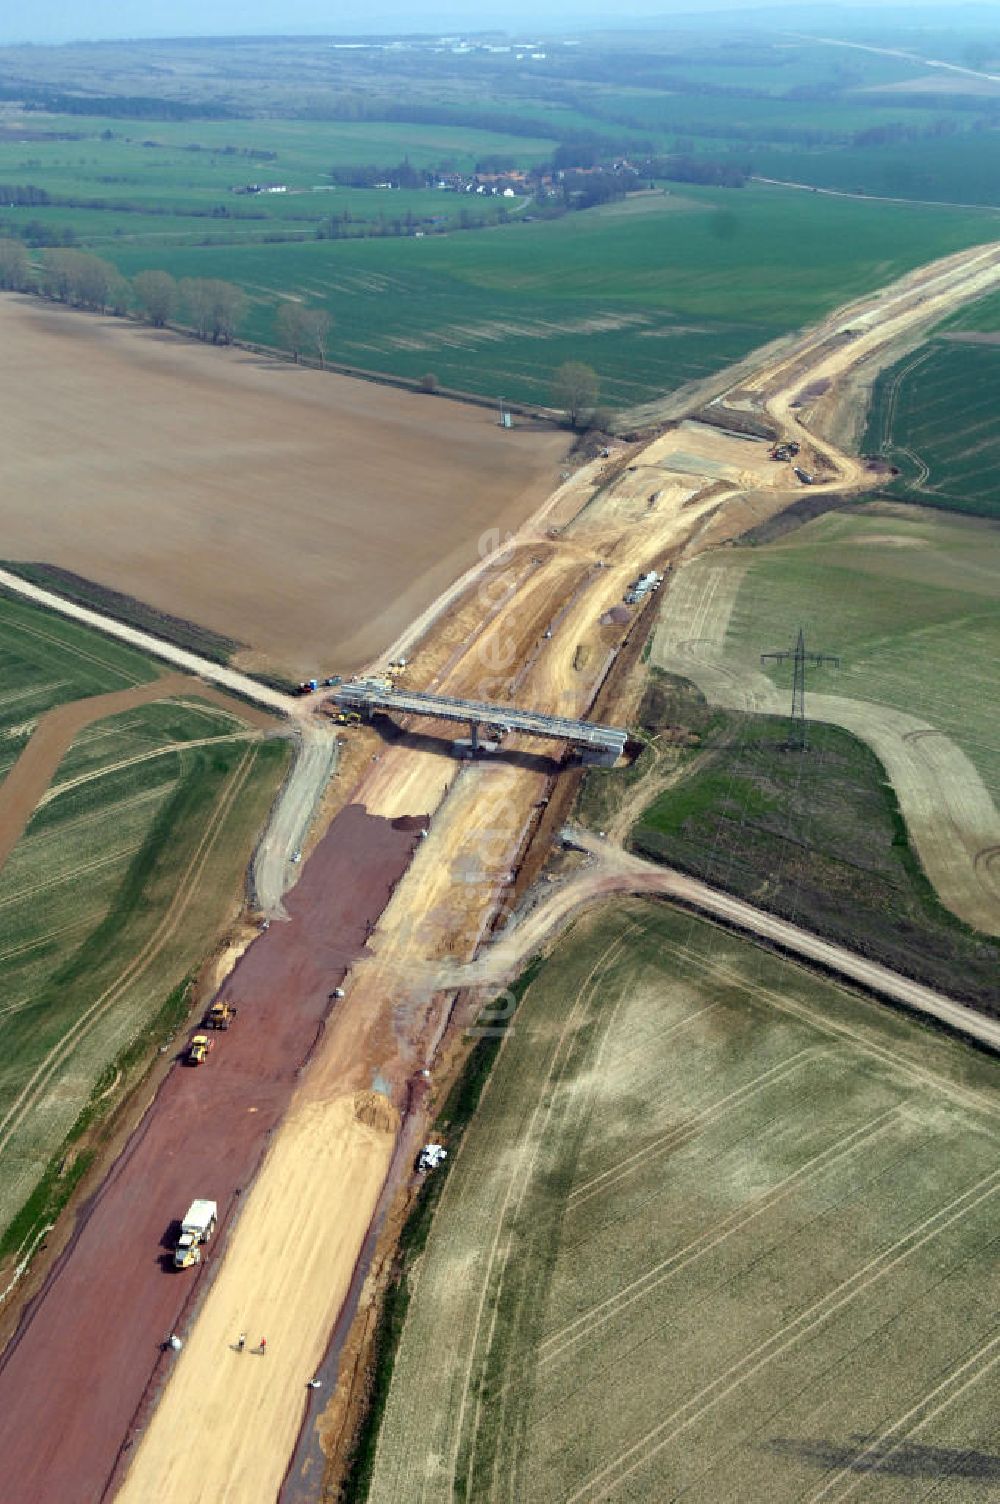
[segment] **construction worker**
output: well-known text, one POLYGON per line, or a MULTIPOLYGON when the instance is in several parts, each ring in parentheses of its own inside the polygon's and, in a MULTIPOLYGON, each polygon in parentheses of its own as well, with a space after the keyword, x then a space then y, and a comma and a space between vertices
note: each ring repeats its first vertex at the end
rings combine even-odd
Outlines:
POLYGON ((246 1342, 246 1336, 245 1332, 241 1332, 238 1339, 237 1347, 237 1351, 241 1353, 245 1350, 246 1342))
POLYGON ((266 1338, 262 1337, 260 1340, 260 1347, 259 1349, 262 1356, 266 1353, 266 1338))

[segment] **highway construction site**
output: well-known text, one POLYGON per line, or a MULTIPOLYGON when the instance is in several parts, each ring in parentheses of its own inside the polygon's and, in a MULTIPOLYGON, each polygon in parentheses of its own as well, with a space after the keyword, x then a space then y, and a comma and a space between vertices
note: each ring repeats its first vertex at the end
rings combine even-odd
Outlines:
MULTIPOLYGON (((238 1011, 201 1066, 171 1068, 100 1187, 77 1212, 72 1235, 51 1267, 40 1266, 0 1365, 0 1428, 10 1504, 119 1498, 131 1504, 316 1499, 325 1467, 340 1464, 360 1404, 376 1286, 413 1185, 413 1161, 434 1111, 467 1051, 467 1029, 504 1020, 503 988, 573 913, 611 893, 660 892, 959 1030, 996 1049, 996 1025, 835 954, 810 937, 770 931, 768 916, 625 856, 611 843, 582 838, 585 874, 525 906, 522 890, 560 827, 567 769, 580 761, 566 737, 605 755, 624 747, 642 648, 682 564, 810 496, 834 505, 869 488, 870 472, 826 434, 841 383, 866 377, 932 320, 1000 284, 1000 245, 951 256, 838 313, 698 399, 692 410, 579 466, 511 536, 499 530, 480 558, 364 668, 359 682, 292 697, 56 598, 2 571, 4 587, 95 625, 282 716, 298 757, 259 846, 252 878, 258 932, 217 994, 238 1011), (197 1197, 216 1203, 219 1226, 196 1266, 173 1270, 179 1222, 197 1197)), ((910 827, 935 817, 925 788, 898 791, 910 827)))

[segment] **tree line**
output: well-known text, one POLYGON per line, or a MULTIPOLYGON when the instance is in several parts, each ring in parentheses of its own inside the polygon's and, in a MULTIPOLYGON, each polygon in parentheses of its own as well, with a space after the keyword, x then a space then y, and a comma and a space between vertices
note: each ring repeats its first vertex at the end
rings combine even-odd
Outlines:
MULTIPOLYGON (((177 279, 163 270, 147 269, 127 280, 110 261, 72 248, 47 250, 37 266, 31 263, 22 240, 0 238, 0 290, 34 293, 65 305, 103 314, 136 317, 158 329, 182 319, 199 339, 225 345, 233 341, 249 305, 243 290, 223 280, 206 278, 177 279)), ((295 363, 308 356, 325 368, 333 320, 327 311, 287 296, 278 304, 273 321, 277 343, 290 353, 295 363)), ((571 428, 606 428, 611 420, 597 406, 599 383, 596 371, 581 362, 566 362, 553 373, 550 397, 571 428)), ((427 372, 418 385, 426 394, 435 394, 441 386, 435 373, 427 372)))
MULTIPOLYGON (((32 264, 23 241, 0 238, 0 290, 30 292, 60 303, 98 313, 136 317, 158 329, 180 321, 200 339, 217 344, 228 344, 235 338, 248 309, 248 300, 240 288, 224 280, 211 278, 176 279, 165 271, 153 269, 138 272, 131 280, 124 277, 112 263, 88 252, 59 248, 46 250, 37 265, 32 264)), ((281 303, 275 315, 275 331, 279 342, 298 361, 306 354, 325 364, 332 320, 326 311, 294 300, 281 303)))

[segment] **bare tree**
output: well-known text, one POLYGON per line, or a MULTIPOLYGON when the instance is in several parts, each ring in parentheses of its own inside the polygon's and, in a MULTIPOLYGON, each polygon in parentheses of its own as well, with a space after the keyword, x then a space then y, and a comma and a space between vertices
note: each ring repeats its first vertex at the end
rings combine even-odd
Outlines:
POLYGON ((239 288, 225 281, 201 278, 184 280, 180 285, 179 292, 198 337, 207 340, 210 336, 214 343, 229 343, 245 310, 246 298, 239 288))
POLYGON ((20 240, 0 238, 0 289, 6 290, 25 291, 31 284, 31 275, 26 248, 20 240))
POLYGON ((581 362, 570 361, 563 364, 554 373, 551 390, 553 405, 563 410, 571 427, 576 428, 585 414, 595 407, 599 391, 599 379, 592 367, 581 362))
POLYGON ((212 325, 211 293, 210 284, 207 279, 192 278, 181 281, 179 288, 179 295, 184 307, 187 317, 199 338, 207 339, 211 333, 212 325))
POLYGON ((291 352, 296 364, 309 340, 307 310, 300 302, 282 302, 276 313, 275 324, 279 342, 291 352))
POLYGON ((245 314, 247 303, 246 296, 239 288, 228 282, 213 279, 210 284, 211 288, 212 335, 213 342, 226 344, 230 343, 240 322, 245 314))
POLYGON ((325 309, 317 308, 309 308, 304 310, 306 317, 307 342, 314 349, 319 360, 321 367, 325 368, 329 336, 334 321, 325 309))
POLYGON ((177 282, 170 274, 161 270, 152 269, 140 272, 133 278, 133 286, 141 314, 156 328, 163 328, 175 314, 178 300, 177 282))
POLYGON ((100 258, 81 251, 65 249, 55 249, 45 252, 40 288, 45 295, 66 303, 102 312, 127 302, 127 287, 114 265, 100 258))
POLYGON ((75 282, 74 259, 77 253, 68 250, 54 249, 45 252, 43 256, 40 283, 40 289, 44 296, 67 303, 72 302, 75 282))

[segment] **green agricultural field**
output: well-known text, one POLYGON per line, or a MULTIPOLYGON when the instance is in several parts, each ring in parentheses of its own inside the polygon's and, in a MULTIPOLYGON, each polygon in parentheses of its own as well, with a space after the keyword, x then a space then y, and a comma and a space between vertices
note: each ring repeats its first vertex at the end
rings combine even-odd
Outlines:
POLYGON ((864 439, 865 452, 882 454, 901 470, 900 478, 891 484, 890 492, 950 510, 1000 518, 1000 421, 994 397, 1000 375, 1000 339, 995 343, 974 341, 977 316, 990 329, 989 309, 980 314, 977 304, 965 313, 966 338, 960 330, 931 341, 880 375, 875 386, 864 439))
POLYGON ((125 121, 98 117, 52 116, 34 112, 22 122, 41 136, 27 141, 0 134, 0 183, 31 185, 68 204, 0 206, 0 233, 21 234, 38 225, 50 232, 69 227, 79 245, 99 249, 116 240, 148 246, 195 245, 282 236, 313 236, 324 217, 349 210, 355 221, 377 221, 407 214, 456 220, 463 206, 454 195, 434 192, 355 191, 332 187, 330 169, 366 163, 390 169, 407 157, 415 168, 442 167, 470 173, 479 159, 502 154, 526 168, 551 155, 554 141, 446 125, 406 126, 389 122, 311 122, 265 119, 222 121, 125 121), (233 191, 253 182, 286 184, 286 194, 246 196, 233 191))
POLYGON ((0 593, 0 779, 5 775, 22 750, 42 713, 61 703, 93 695, 125 689, 154 680, 161 671, 157 665, 126 645, 83 630, 64 618, 51 615, 0 593))
POLYGON ((987 1012, 997 1013, 1000 941, 969 932, 937 899, 910 844, 885 768, 865 743, 838 726, 816 723, 809 728, 809 749, 806 756, 789 750, 785 717, 748 714, 712 706, 684 680, 654 672, 636 718, 647 740, 642 756, 628 770, 590 770, 579 803, 580 817, 595 830, 609 827, 626 801, 635 808, 645 787, 647 804, 633 824, 627 843, 641 855, 681 869, 987 1012))
POLYGON ((973 134, 964 133, 939 139, 923 137, 903 143, 865 146, 823 147, 811 151, 770 146, 752 148, 753 173, 767 177, 846 193, 961 204, 1000 205, 1000 141, 995 130, 973 134))
MULTIPOLYGON (((772 541, 696 562, 693 571, 719 571, 717 598, 725 662, 740 674, 760 672, 759 653, 792 646, 800 624, 805 630, 807 648, 840 655, 840 668, 824 667, 809 671, 808 690, 889 706, 928 721, 952 739, 971 760, 995 800, 1000 802, 1000 759, 994 699, 987 691, 1000 657, 1000 529, 984 520, 956 517, 890 503, 877 503, 827 514, 772 541)), ((767 664, 763 672, 791 696, 790 669, 767 664)))
POLYGON ((404 1274, 409 1300, 366 1497, 373 1504, 504 1501, 690 1500, 692 1504, 774 1504, 855 1498, 886 1504, 936 1496, 970 1504, 992 1497, 1000 1478, 993 1440, 996 1331, 997 1063, 691 917, 638 900, 606 908, 573 926, 527 989, 460 1150, 452 1159, 423 1252, 413 1254, 404 1274))
MULTIPOLYGON (((236 701, 231 712, 199 698, 193 680, 191 695, 142 704, 82 728, 64 755, 54 778, 0 873, 0 954, 4 983, 0 1015, 0 1252, 24 1248, 60 1198, 59 1177, 48 1172, 45 1194, 19 1215, 81 1114, 93 1110, 92 1096, 113 1098, 122 1078, 114 1063, 126 1054, 133 1068, 156 1033, 158 1015, 177 988, 204 957, 234 909, 247 860, 287 761, 285 743, 264 740, 243 721, 236 701)), ((157 668, 142 656, 68 622, 0 598, 0 641, 5 669, 0 730, 4 773, 26 746, 38 715, 55 704, 155 680, 157 668)), ((61 1176, 71 1173, 74 1155, 63 1155, 61 1176)), ((170 1013, 174 1026, 184 1012, 175 1005, 170 1013)))
POLYGON ((430 369, 447 385, 534 402, 546 400, 553 370, 566 359, 586 359, 601 374, 604 400, 617 407, 631 406, 717 370, 780 333, 800 327, 847 299, 871 290, 923 262, 995 235, 993 216, 975 211, 929 210, 791 194, 779 189, 712 190, 683 187, 637 215, 631 202, 546 221, 417 238, 157 250, 115 244, 102 248, 127 276, 156 265, 180 277, 217 274, 242 285, 252 300, 242 333, 255 340, 271 340, 276 300, 291 295, 328 308, 335 324, 330 353, 334 361, 418 378, 430 369))

